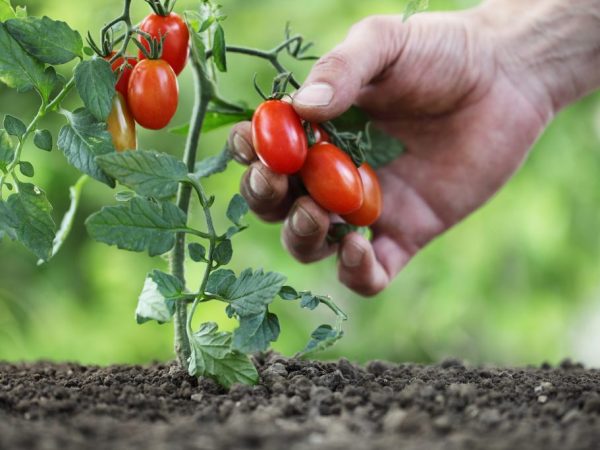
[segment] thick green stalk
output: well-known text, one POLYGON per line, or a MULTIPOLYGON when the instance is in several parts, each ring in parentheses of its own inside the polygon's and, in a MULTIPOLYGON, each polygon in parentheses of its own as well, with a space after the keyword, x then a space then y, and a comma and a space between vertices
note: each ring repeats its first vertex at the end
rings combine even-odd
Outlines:
MULTIPOLYGON (((187 141, 183 159, 189 172, 193 172, 197 157, 197 152, 202 126, 211 96, 211 91, 202 72, 202 68, 193 58, 191 62, 194 76, 195 101, 191 121, 191 127, 187 141)), ((187 330, 188 302, 181 301, 176 303, 174 320, 175 330, 175 351, 181 366, 186 367, 191 353, 191 349, 187 330)), ((185 273, 184 269, 185 255, 185 232, 178 232, 176 239, 176 244, 170 256, 170 263, 171 273, 185 284, 185 273)), ((177 206, 187 214, 189 210, 192 188, 188 183, 182 183, 179 187, 177 198, 177 206)))

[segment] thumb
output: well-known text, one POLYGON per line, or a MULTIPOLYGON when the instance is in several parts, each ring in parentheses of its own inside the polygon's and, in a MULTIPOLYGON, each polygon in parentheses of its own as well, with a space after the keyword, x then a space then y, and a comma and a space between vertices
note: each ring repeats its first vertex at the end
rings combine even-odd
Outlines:
POLYGON ((397 16, 371 16, 354 25, 343 42, 316 62, 302 87, 293 97, 293 105, 300 116, 309 121, 320 122, 332 119, 340 115, 352 106, 359 94, 360 90, 389 67, 397 57, 401 44, 403 23, 397 16))

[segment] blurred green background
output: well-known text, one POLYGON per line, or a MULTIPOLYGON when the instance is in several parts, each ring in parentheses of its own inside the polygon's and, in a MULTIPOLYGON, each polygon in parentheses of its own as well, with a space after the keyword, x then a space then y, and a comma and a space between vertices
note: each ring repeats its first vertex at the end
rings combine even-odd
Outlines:
MULTIPOLYGON (((453 230, 427 247, 382 295, 366 301, 338 284, 333 260, 307 266, 298 264, 280 247, 279 228, 250 218, 251 228, 234 241, 237 254, 232 267, 237 271, 249 265, 284 272, 294 286, 332 295, 350 315, 345 338, 323 358, 346 357, 360 362, 372 359, 434 361, 450 355, 476 362, 511 364, 556 362, 567 355, 591 364, 600 364, 600 161, 600 95, 595 94, 564 110, 543 135, 524 167, 494 200, 453 230)), ((5 241, 0 246, 0 360, 74 360, 86 363, 134 363, 172 359, 172 325, 136 325, 133 317, 138 294, 146 273, 153 268, 166 269, 165 260, 125 252, 91 241, 86 235, 82 220, 103 205, 113 203, 113 191, 93 181, 86 186, 76 225, 64 249, 50 264, 37 268, 35 258, 16 245, 5 241)), ((280 41, 287 19, 294 29, 316 42, 315 53, 322 54, 343 38, 348 28, 361 18, 374 13, 400 13, 405 3, 394 0, 315 0, 293 1, 271 0, 221 0, 229 19, 224 23, 229 42, 268 49, 280 41)), ((27 6, 30 13, 65 20, 82 33, 95 30, 120 12, 120 0, 12 0, 27 6)), ((68 207, 68 188, 79 176, 67 163, 60 151, 40 152, 30 147, 24 153, 37 167, 36 182, 46 190, 55 207, 57 221, 68 207)), ((274 307, 282 320, 282 337, 274 347, 288 356, 303 346, 312 328, 330 318, 325 310, 313 314, 288 303, 274 307)), ((230 98, 256 104, 259 100, 251 85, 255 71, 265 83, 273 74, 264 63, 242 56, 230 57, 230 73, 223 78, 222 92, 230 98)), ((212 177, 207 183, 208 190, 217 195, 217 215, 222 217, 228 200, 236 191, 243 168, 235 166, 225 175, 212 177)), ((0 110, 29 120, 36 100, 33 94, 19 95, 0 86, 0 110)), ((141 146, 180 155, 184 141, 167 133, 140 132, 141 146)), ((191 109, 191 75, 187 69, 181 76, 181 104, 173 125, 184 122, 191 109)), ((201 155, 215 154, 221 148, 228 130, 219 131, 202 137, 201 155)), ((433 0, 430 9, 458 9, 473 6, 477 0, 433 0)), ((199 310, 201 318, 232 326, 224 317, 222 304, 199 310)), ((134 1, 134 17, 139 20, 148 12, 145 3, 134 1)), ((199 268, 187 268, 193 286, 199 278, 199 268)), ((310 67, 306 64, 292 64, 301 78, 310 67)), ((46 126, 56 131, 60 125, 57 117, 49 118, 46 126)), ((179 0, 178 11, 194 5, 194 0, 179 0)))

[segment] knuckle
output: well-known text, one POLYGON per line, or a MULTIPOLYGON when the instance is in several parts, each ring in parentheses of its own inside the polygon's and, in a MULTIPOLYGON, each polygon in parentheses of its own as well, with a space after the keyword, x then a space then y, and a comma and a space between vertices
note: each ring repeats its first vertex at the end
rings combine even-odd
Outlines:
POLYGON ((352 69, 352 64, 348 56, 342 51, 334 49, 329 53, 318 60, 314 65, 314 69, 332 76, 330 74, 346 73, 352 69))

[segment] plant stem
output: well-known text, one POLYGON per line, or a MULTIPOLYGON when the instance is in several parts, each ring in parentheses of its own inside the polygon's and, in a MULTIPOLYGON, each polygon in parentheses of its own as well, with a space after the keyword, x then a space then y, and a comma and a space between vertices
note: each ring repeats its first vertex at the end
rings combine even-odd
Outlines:
MULTIPOLYGON (((202 73, 202 67, 192 58, 191 62, 194 75, 195 101, 191 121, 191 127, 187 141, 183 159, 189 172, 193 172, 197 156, 198 145, 203 122, 206 114, 211 94, 210 89, 206 89, 205 77, 202 73)), ((187 330, 188 304, 180 301, 176 303, 174 320, 175 330, 175 351, 181 366, 186 367, 191 353, 191 349, 187 330)), ((185 273, 184 269, 185 253, 185 232, 178 232, 176 238, 176 244, 170 256, 170 267, 172 275, 179 278, 185 286, 185 273)), ((184 213, 188 214, 192 188, 188 183, 181 183, 177 195, 177 205, 184 213)))

